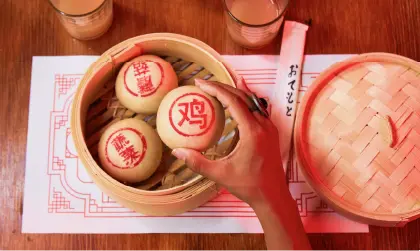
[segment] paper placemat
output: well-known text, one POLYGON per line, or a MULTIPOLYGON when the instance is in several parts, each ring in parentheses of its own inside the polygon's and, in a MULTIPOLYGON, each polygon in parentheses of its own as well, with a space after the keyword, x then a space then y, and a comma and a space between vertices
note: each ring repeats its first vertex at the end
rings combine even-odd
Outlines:
MULTIPOLYGON (((74 147, 71 135, 70 123, 71 105, 76 89, 85 71, 98 57, 94 56, 68 56, 64 57, 33 57, 27 148, 22 232, 27 233, 262 233, 262 228, 253 210, 246 204, 227 192, 221 194, 213 200, 192 211, 172 217, 153 217, 141 215, 121 206, 99 190, 86 173, 74 147)), ((329 208, 308 186, 299 172, 296 162, 294 160, 288 175, 291 193, 296 200, 303 223, 307 232, 368 232, 368 226, 351 221, 339 215, 329 208)), ((270 101, 279 97, 273 96, 273 89, 277 88, 277 93, 282 93, 285 84, 277 83, 276 78, 279 56, 225 56, 226 60, 246 79, 250 89, 270 101)), ((333 63, 346 59, 350 55, 306 55, 304 61, 302 84, 299 91, 301 97, 317 74, 333 63)), ((268 109, 272 113, 277 111, 272 105, 268 109)))

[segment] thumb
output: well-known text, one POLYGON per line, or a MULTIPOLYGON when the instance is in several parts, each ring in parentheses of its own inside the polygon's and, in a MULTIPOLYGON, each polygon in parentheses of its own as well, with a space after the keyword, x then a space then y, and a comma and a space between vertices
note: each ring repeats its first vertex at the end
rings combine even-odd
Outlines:
POLYGON ((213 173, 214 169, 212 167, 212 162, 209 160, 199 152, 191 149, 181 148, 177 148, 172 151, 172 154, 179 159, 185 161, 185 162, 189 168, 193 170, 195 172, 207 177, 211 179, 215 178, 213 173))

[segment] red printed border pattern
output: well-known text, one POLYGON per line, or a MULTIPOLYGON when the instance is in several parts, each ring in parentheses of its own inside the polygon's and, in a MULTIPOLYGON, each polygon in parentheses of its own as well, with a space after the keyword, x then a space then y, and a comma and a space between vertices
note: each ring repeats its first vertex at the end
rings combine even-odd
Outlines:
MULTIPOLYGON (((55 74, 53 108, 50 112, 50 120, 48 154, 48 167, 46 174, 49 178, 48 203, 48 213, 55 214, 80 214, 86 217, 115 218, 125 218, 152 217, 139 214, 118 204, 97 188, 85 171, 75 151, 71 135, 70 123, 71 105, 77 86, 83 76, 82 74, 55 74)), ((172 217, 250 217, 255 218, 256 216, 252 209, 245 203, 226 191, 222 191, 215 199, 192 211, 172 217)), ((313 212, 329 212, 321 200, 313 194, 302 193, 299 197, 295 196, 302 218, 313 212), (309 205, 313 205, 310 210, 306 209, 309 205)), ((255 71, 245 70, 236 70, 246 79, 248 84, 274 84, 275 69, 256 69, 255 71)))
POLYGON ((236 69, 237 74, 243 77, 247 84, 267 84, 272 85, 276 84, 277 69, 272 69, 266 68, 268 69, 236 69))

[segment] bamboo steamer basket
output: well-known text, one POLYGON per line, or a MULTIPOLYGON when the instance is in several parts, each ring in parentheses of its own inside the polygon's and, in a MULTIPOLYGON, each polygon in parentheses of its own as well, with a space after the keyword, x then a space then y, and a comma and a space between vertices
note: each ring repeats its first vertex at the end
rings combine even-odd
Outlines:
MULTIPOLYGON (((195 39, 177 34, 163 33, 155 33, 132 38, 118 44, 102 54, 98 60, 90 66, 80 83, 73 102, 71 123, 72 133, 76 148, 87 172, 100 189, 120 204, 140 213, 148 215, 162 216, 179 214, 194 209, 217 195, 221 188, 211 181, 193 172, 186 167, 185 163, 172 157, 169 149, 165 147, 162 162, 157 171, 147 180, 138 184, 123 184, 109 176, 100 166, 97 154, 97 145, 102 132, 110 125, 122 119, 134 117, 145 121, 156 128, 156 115, 149 116, 135 113, 122 106, 118 101, 115 95, 115 80, 119 70, 124 63, 138 56, 146 54, 157 55, 170 62, 178 75, 179 85, 185 85, 194 84, 194 79, 199 78, 216 81, 233 86, 237 77, 233 70, 223 62, 222 57, 207 45, 195 39)), ((204 153, 208 158, 213 159, 225 156, 232 151, 236 144, 239 136, 236 123, 226 110, 226 122, 223 134, 218 144, 204 153)))
POLYGON ((368 224, 383 226, 401 226, 420 217, 420 64, 408 58, 386 53, 370 53, 357 56, 333 65, 318 76, 305 95, 299 108, 294 133, 295 149, 302 172, 309 184, 332 208, 350 218, 368 224))

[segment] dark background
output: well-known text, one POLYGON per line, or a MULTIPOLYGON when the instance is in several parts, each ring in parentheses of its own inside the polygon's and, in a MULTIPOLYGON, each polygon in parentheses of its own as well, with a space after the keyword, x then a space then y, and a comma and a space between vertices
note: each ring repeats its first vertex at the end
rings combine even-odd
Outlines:
MULTIPOLYGON (((114 22, 108 33, 95 41, 83 42, 71 38, 60 24, 47 0, 0 0, 0 188, 0 248, 5 249, 167 249, 265 249, 263 234, 161 234, 139 235, 44 235, 40 234, 28 235, 20 234, 25 167, 25 157, 32 56, 51 55, 99 55, 112 46, 131 37, 153 32, 169 32, 178 33, 197 38, 205 42, 222 54, 279 54, 281 35, 272 44, 261 50, 253 51, 242 49, 230 40, 224 22, 221 0, 114 0, 114 22)), ((387 52, 399 54, 420 61, 420 0, 292 0, 287 15, 287 19, 301 21, 312 20, 312 26, 307 34, 306 54, 338 54, 376 52, 387 52)), ((370 234, 311 234, 310 239, 314 249, 420 249, 420 219, 402 228, 388 228, 370 227, 370 234)))

